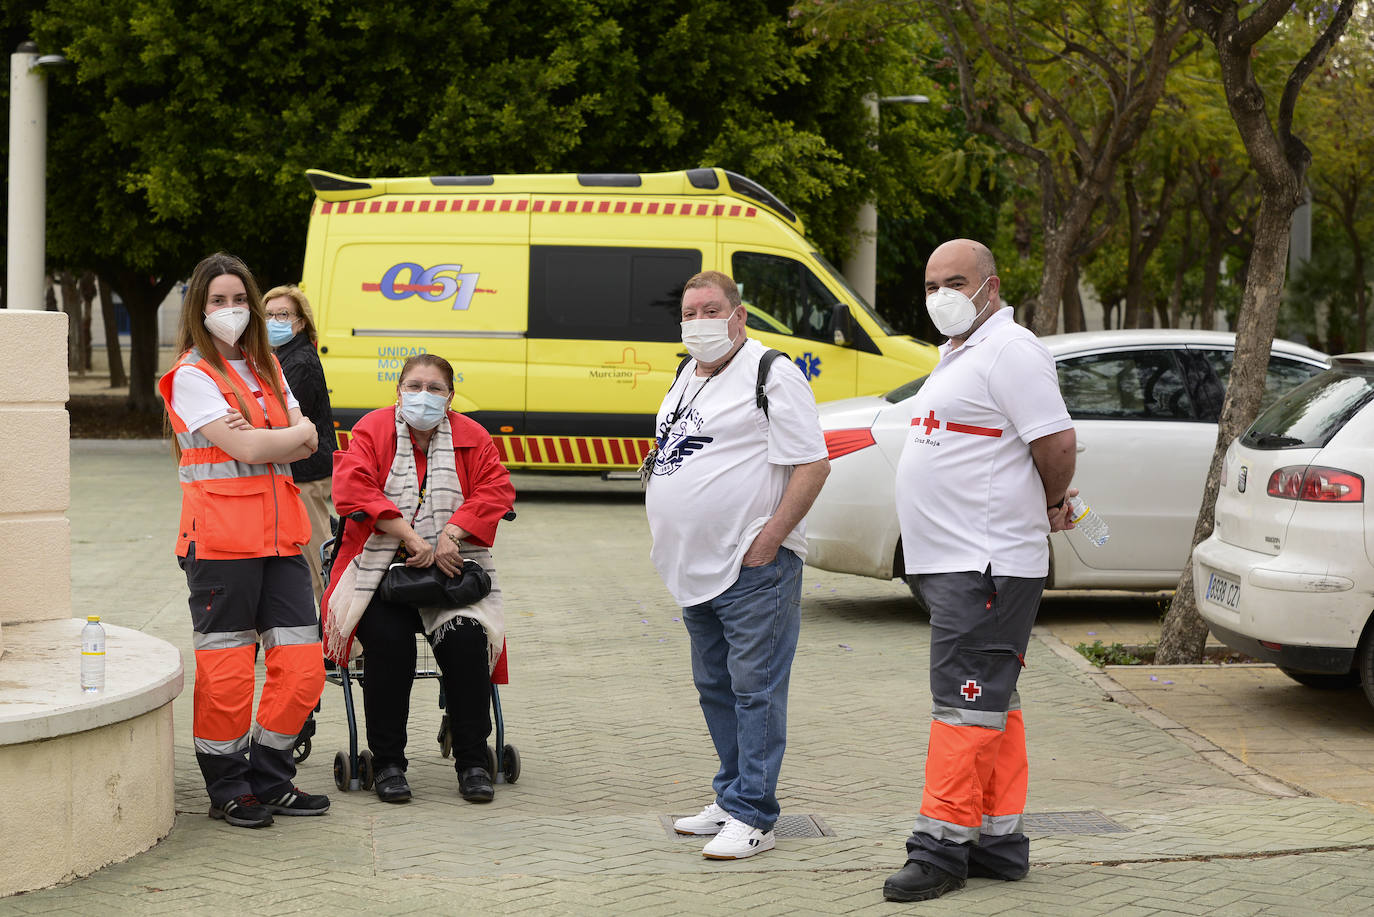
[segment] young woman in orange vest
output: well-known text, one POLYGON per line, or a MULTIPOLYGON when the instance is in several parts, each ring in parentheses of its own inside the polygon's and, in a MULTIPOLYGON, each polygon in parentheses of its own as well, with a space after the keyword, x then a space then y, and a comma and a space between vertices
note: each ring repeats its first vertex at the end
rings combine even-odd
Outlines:
POLYGON ((316 426, 301 413, 269 345, 262 302, 255 281, 242 260, 219 252, 201 261, 192 273, 183 301, 179 335, 181 356, 159 385, 175 440, 183 499, 176 553, 187 577, 196 661, 193 724, 195 750, 210 800, 210 816, 244 828, 271 825, 274 815, 324 815, 329 799, 297 790, 292 752, 297 734, 321 696, 324 672, 310 573, 300 546, 309 542, 310 526, 288 464, 313 454, 317 446, 316 426), (255 723, 252 716, 255 681, 255 645, 262 642, 267 672, 255 723))

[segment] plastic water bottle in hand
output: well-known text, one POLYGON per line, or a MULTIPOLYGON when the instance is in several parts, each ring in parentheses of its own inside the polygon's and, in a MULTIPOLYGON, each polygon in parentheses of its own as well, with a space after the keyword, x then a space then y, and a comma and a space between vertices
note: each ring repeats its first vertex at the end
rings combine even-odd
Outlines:
POLYGON ((80 681, 83 692, 97 692, 103 690, 105 679, 105 633, 99 615, 89 615, 81 634, 82 646, 80 681))
POLYGON ((1078 531, 1094 545, 1100 547, 1108 541, 1110 533, 1107 523, 1088 505, 1079 496, 1069 497, 1070 513, 1070 518, 1078 531))

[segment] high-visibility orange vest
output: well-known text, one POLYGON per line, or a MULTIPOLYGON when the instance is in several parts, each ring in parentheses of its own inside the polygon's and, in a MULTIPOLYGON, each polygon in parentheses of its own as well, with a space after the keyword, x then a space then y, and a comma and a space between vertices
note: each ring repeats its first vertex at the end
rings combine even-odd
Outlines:
MULTIPOLYGON (((238 461, 199 432, 191 432, 172 408, 173 375, 183 367, 204 373, 214 381, 231 409, 241 410, 239 394, 250 412, 247 418, 257 428, 289 426, 289 420, 280 403, 272 396, 270 388, 254 376, 264 394, 265 409, 232 372, 232 380, 219 372, 193 347, 160 379, 159 388, 181 451, 179 477, 184 494, 176 554, 185 557, 191 544, 196 544, 196 559, 225 559, 300 554, 300 546, 308 543, 312 530, 288 463, 256 464, 238 461)), ((285 382, 275 358, 272 365, 284 390, 285 382)))

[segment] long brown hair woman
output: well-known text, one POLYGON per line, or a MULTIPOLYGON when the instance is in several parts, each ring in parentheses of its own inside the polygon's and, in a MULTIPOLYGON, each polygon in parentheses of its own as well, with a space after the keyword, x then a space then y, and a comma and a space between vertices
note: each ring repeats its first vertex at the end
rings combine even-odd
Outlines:
POLYGON ((298 732, 320 697, 324 676, 309 570, 299 548, 310 539, 308 521, 287 463, 313 454, 317 444, 316 426, 302 415, 269 348, 262 303, 251 271, 236 257, 221 252, 203 259, 192 272, 183 304, 179 337, 184 351, 159 384, 177 449, 183 500, 176 553, 187 578, 196 662, 193 725, 195 749, 210 800, 209 816, 243 828, 270 825, 274 815, 321 815, 329 809, 329 798, 305 793, 294 787, 295 765, 292 754, 298 732), (262 642, 268 673, 254 722, 255 645, 262 642))

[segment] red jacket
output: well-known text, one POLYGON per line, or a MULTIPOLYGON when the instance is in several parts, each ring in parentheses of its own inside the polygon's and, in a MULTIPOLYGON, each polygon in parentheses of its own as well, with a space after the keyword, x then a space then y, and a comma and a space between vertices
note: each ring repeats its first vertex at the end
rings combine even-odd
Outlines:
MULTIPOLYGON (((332 496, 337 512, 344 517, 359 510, 367 516, 363 522, 346 520, 341 541, 324 598, 324 608, 348 563, 361 552, 366 539, 374 532, 377 520, 402 516, 383 490, 396 453, 395 407, 388 407, 369 412, 355 424, 347 449, 334 453, 332 496)), ((455 453, 455 464, 464 500, 449 521, 470 533, 470 542, 486 547, 493 545, 498 521, 511 509, 516 495, 490 434, 476 422, 452 410, 448 413, 455 453)), ((417 472, 422 476, 427 457, 416 449, 417 472)))

